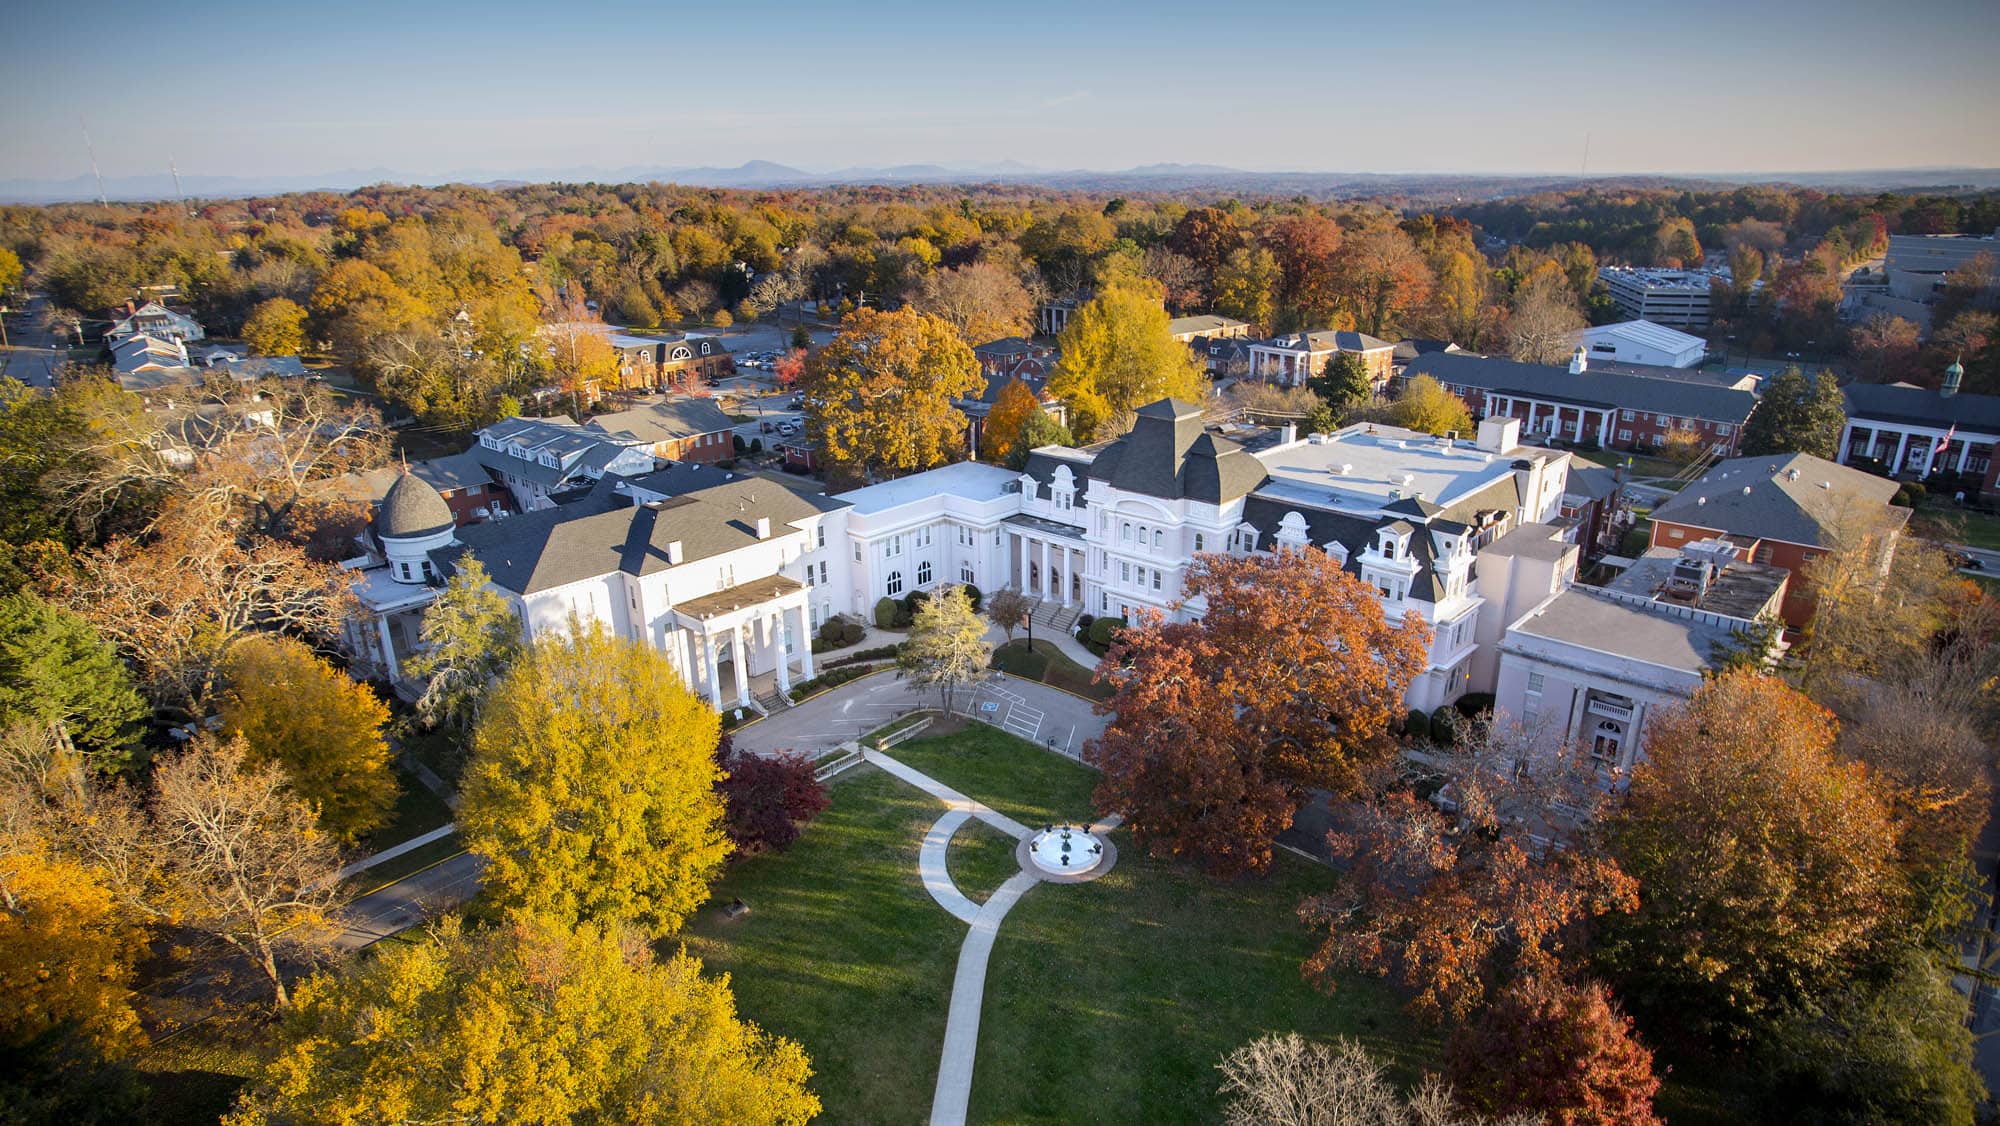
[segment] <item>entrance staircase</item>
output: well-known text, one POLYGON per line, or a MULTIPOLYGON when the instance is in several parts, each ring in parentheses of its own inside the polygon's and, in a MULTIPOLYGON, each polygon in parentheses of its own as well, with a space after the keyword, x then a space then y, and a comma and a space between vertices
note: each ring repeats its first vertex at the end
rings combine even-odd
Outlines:
POLYGON ((791 706, 791 701, 786 694, 773 685, 767 690, 753 692, 753 698, 761 711, 768 716, 791 706))
POLYGON ((1037 634, 1044 636, 1057 635, 1067 636, 1072 634, 1081 612, 1078 607, 1065 607, 1057 600, 1044 598, 1036 603, 1031 614, 1037 634))

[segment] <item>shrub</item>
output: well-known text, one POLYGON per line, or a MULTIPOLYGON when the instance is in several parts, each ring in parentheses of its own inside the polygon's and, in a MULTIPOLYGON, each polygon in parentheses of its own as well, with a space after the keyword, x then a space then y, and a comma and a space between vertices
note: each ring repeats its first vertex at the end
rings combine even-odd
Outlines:
POLYGON ((1086 635, 1095 620, 1094 616, 1087 613, 1080 615, 1077 621, 1076 628, 1079 635, 1086 635))
POLYGON ((886 629, 895 627, 901 608, 896 601, 885 596, 879 600, 875 606, 873 615, 876 627, 886 629))
POLYGON ((843 624, 841 634, 841 645, 851 645, 860 642, 865 635, 865 629, 860 623, 848 622, 843 624))
POLYGON ((1650 543, 1650 527, 1646 525, 1638 525, 1626 531, 1620 543, 1619 553, 1627 557, 1636 558, 1644 554, 1650 543))
POLYGON ((797 839, 803 826, 825 809, 828 803, 825 787, 816 777, 810 757, 790 751, 770 756, 734 752, 731 739, 725 734, 717 745, 717 758, 726 776, 716 784, 725 802, 724 828, 739 855, 746 856, 766 851, 782 851, 797 839))
POLYGON ((860 650, 841 657, 827 663, 825 667, 829 669, 837 668, 857 663, 896 659, 901 650, 901 645, 889 645, 860 650))
POLYGON ((1460 714, 1469 718, 1474 718, 1484 713, 1490 713, 1495 706, 1496 698, 1493 693, 1468 693, 1460 698, 1454 705, 1460 714))
POLYGON ((1433 742, 1441 747, 1449 747, 1457 745, 1458 715, 1450 706, 1440 706, 1431 715, 1429 721, 1429 733, 1433 742))
POLYGON ((840 644, 845 625, 842 621, 830 618, 819 627, 818 634, 819 638, 830 646, 840 644))
POLYGON ((1907 482, 1902 485, 1892 499, 1892 504, 1905 507, 1914 507, 1923 501, 1927 494, 1926 486, 1918 482, 1907 482))
POLYGON ((1403 727, 1404 734, 1412 738, 1426 739, 1430 738, 1430 718, 1428 714, 1418 709, 1411 709, 1407 714, 1403 727))
POLYGON ((912 590, 901 602, 902 607, 912 618, 930 599, 929 593, 921 590, 912 590))
POLYGON ((1098 645, 1107 646, 1111 643, 1114 633, 1125 626, 1125 619, 1115 617, 1103 617, 1094 619, 1091 624, 1089 634, 1090 641, 1098 645))
POLYGON ((749 443, 749 452, 752 454, 760 454, 764 452, 764 445, 761 438, 752 438, 749 443))
POLYGON ((732 434, 732 450, 736 455, 741 456, 747 451, 748 447, 743 437, 739 434, 732 434))
POLYGON ((832 669, 817 677, 801 682, 793 687, 790 694, 793 701, 798 702, 823 690, 829 689, 874 672, 882 666, 858 663, 832 669))
POLYGON ((975 586, 971 584, 963 584, 971 609, 976 613, 981 612, 983 601, 983 593, 975 586))

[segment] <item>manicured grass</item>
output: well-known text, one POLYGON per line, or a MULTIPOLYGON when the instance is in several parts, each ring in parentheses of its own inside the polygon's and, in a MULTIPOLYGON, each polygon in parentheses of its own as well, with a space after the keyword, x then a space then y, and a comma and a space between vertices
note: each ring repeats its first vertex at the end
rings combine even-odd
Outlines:
POLYGON ((1918 509, 1918 520, 1930 527, 1919 529, 1924 533, 1943 541, 1991 550, 2000 551, 2000 517, 1963 509, 1948 504, 1926 504, 1918 509))
POLYGON ((1687 465, 1667 459, 1617 450, 1599 450, 1595 451, 1571 451, 1578 457, 1603 466, 1616 467, 1630 461, 1630 476, 1636 478, 1658 478, 1663 480, 1647 482, 1664 487, 1661 481, 1672 478, 1685 471, 1687 465))
POLYGON ((1021 871, 1016 856, 1018 842, 1012 837, 974 818, 961 825, 953 837, 947 856, 947 866, 953 882, 962 893, 975 902, 983 903, 1007 880, 1021 871))
POLYGON ((711 902, 690 921, 680 938, 713 971, 730 973, 741 1013, 769 1031, 799 1040, 813 1059, 813 1086, 828 1106, 821 1122, 903 1124, 927 1120, 942 1039, 953 970, 965 927, 939 907, 923 889, 916 873, 920 839, 944 808, 926 795, 866 765, 843 773, 831 786, 832 803, 788 852, 753 857, 732 866, 715 887, 711 902), (720 908, 739 896, 752 910, 736 920, 724 919, 720 908))
MULTIPOLYGON (((1271 876, 1220 884, 1193 870, 1149 860, 1120 832, 1118 867, 1098 882, 1034 887, 1003 923, 988 974, 971 1116, 973 1122, 1211 1122, 1218 1117, 1215 1064, 1224 1051, 1265 1032, 1296 1030, 1311 1036, 1355 1035, 1393 1062, 1399 1081, 1412 1082, 1437 1054, 1434 1035, 1410 1026, 1393 991, 1373 981, 1352 981, 1329 997, 1301 982, 1297 969, 1314 944, 1294 913, 1300 898, 1325 884, 1325 871, 1284 853, 1271 876)), ((682 937, 713 969, 731 972, 741 1012, 770 1031, 794 1037, 813 1055, 826 1122, 912 1122, 927 1118, 962 927, 927 898, 914 874, 920 837, 942 807, 877 771, 863 768, 835 781, 831 806, 789 853, 755 858, 733 868, 682 937), (739 895, 753 908, 748 916, 724 922, 717 907, 739 895)), ((960 732, 914 739, 891 754, 1028 825, 1090 817, 1092 770, 976 723, 960 732)), ((948 862, 963 892, 980 899, 1013 870, 1011 843, 983 825, 958 832, 948 862)))
POLYGON ((990 665, 1011 675, 1047 684, 1088 698, 1107 699, 1112 693, 1109 685, 1092 683, 1092 670, 1074 661, 1054 644, 1044 640, 1036 640, 1031 651, 1024 638, 1003 645, 995 650, 990 665))
POLYGON ((225 1016, 185 1029, 138 1052, 131 1061, 152 1091, 150 1121, 165 1126, 212 1126, 229 1109, 242 1085, 261 1068, 272 1050, 272 1030, 260 1012, 236 1016, 225 1016))
POLYGON ((366 855, 381 851, 444 825, 453 819, 453 813, 445 801, 426 787, 420 779, 397 764, 395 770, 400 793, 388 821, 358 842, 355 849, 359 855, 366 855))

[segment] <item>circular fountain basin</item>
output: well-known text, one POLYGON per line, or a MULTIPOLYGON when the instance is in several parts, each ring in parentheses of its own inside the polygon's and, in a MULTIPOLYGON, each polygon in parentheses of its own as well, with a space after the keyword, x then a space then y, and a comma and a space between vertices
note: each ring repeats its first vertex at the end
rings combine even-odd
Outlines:
POLYGON ((1089 872, 1103 862, 1107 854, 1104 842, 1081 825, 1052 825, 1034 834, 1029 841, 1027 851, 1029 860, 1038 870, 1055 875, 1073 875, 1089 872))

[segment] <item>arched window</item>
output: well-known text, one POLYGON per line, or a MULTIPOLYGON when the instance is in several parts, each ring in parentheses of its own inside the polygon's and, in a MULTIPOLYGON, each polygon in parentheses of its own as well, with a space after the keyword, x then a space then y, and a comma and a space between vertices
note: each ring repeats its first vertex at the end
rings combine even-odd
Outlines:
POLYGON ((917 570, 917 582, 920 587, 928 586, 932 581, 932 564, 928 561, 921 561, 917 570))
POLYGON ((887 594, 892 597, 900 595, 904 587, 904 580, 900 571, 891 571, 887 579, 887 594))

